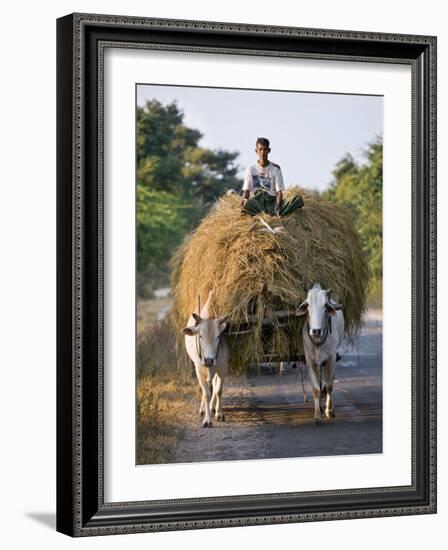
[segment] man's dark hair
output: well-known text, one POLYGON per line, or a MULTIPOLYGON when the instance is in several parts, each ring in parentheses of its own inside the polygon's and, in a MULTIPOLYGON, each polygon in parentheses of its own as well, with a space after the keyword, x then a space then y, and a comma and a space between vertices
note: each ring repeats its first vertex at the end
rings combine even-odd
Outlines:
POLYGON ((256 142, 256 146, 259 144, 268 148, 270 147, 270 143, 268 139, 263 137, 259 137, 256 142))

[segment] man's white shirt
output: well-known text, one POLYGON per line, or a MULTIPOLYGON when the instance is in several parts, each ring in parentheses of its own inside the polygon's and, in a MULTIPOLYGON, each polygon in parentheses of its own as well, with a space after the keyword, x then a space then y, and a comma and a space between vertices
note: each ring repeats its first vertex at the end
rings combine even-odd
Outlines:
POLYGON ((283 178, 280 167, 279 167, 271 162, 266 166, 261 166, 258 162, 247 167, 244 180, 243 191, 248 190, 252 192, 255 192, 261 189, 269 193, 270 195, 275 196, 277 191, 283 191, 285 187, 284 186, 283 178))

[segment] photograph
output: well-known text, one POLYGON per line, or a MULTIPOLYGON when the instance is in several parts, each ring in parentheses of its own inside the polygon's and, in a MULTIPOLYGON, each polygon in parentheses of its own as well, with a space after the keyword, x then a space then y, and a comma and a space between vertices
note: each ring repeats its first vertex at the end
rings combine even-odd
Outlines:
POLYGON ((57 529, 70 537, 351 519, 436 513, 436 341, 435 337, 436 103, 436 36, 358 31, 128 16, 75 13, 58 19, 58 168, 58 226, 57 529))
POLYGON ((2 144, 2 348, 2 546, 7 550, 115 550, 203 550, 272 550, 282 543, 299 547, 331 546, 331 550, 385 550, 395 543, 408 550, 423 550, 446 539, 448 507, 446 412, 441 397, 448 381, 440 335, 447 294, 441 287, 448 278, 448 217, 442 210, 448 199, 448 110, 444 105, 448 84, 448 38, 444 3, 433 0, 420 4, 379 0, 369 7, 356 0, 301 2, 142 1, 34 2, 6 3, 3 29, 2 144))
POLYGON ((278 90, 137 83, 135 88, 136 230, 136 465, 378 454, 383 453, 383 307, 382 288, 383 244, 383 97, 379 95, 314 92, 310 90, 278 90))

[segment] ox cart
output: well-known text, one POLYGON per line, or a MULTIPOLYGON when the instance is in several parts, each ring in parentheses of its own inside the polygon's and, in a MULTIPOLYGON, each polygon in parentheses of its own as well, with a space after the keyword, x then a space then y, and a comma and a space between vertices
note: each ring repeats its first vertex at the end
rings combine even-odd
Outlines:
MULTIPOLYGON (((304 198, 304 207, 279 220, 264 214, 255 217, 242 215, 239 197, 225 196, 219 200, 195 230, 186 238, 173 257, 172 285, 174 296, 174 326, 178 335, 185 335, 188 354, 195 364, 198 377, 208 380, 210 373, 201 366, 224 373, 228 365, 230 372, 243 373, 253 366, 264 362, 303 361, 303 355, 310 356, 309 340, 314 340, 314 335, 302 330, 307 317, 302 307, 309 298, 311 292, 320 293, 321 303, 333 310, 335 306, 328 303, 331 288, 334 296, 344 304, 344 314, 334 311, 334 334, 327 335, 328 322, 322 332, 324 339, 328 335, 327 347, 331 342, 331 367, 326 365, 328 382, 332 384, 331 374, 335 360, 335 351, 343 336, 350 337, 360 328, 365 305, 368 280, 368 272, 360 242, 349 213, 344 207, 298 188, 290 188, 284 195, 291 199, 300 193, 304 198), (197 303, 198 296, 210 303, 209 310, 203 314, 197 303), (195 335, 201 331, 202 345, 195 335)), ((317 392, 319 361, 312 360, 313 391, 317 392)), ((204 395, 201 410, 207 410, 209 387, 202 381, 204 395)), ((316 404, 315 421, 319 419, 320 413, 316 404)), ((213 406, 215 394, 219 399, 219 393, 214 392, 210 399, 213 406)), ((332 414, 332 404, 329 400, 327 413, 332 414)), ((207 412, 206 425, 211 421, 207 412)), ((221 381, 224 375, 216 374, 221 381)))

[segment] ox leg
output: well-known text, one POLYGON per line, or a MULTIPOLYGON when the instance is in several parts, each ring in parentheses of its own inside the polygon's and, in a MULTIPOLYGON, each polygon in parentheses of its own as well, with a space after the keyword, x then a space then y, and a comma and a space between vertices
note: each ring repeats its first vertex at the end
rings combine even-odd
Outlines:
MULTIPOLYGON (((198 388, 198 392, 200 396, 200 402, 199 413, 202 418, 205 414, 205 403, 204 392, 203 392, 201 384, 199 383, 198 388)), ((198 381, 199 382, 199 374, 195 373, 197 377, 198 381)))
POLYGON ((214 380, 214 391, 213 395, 216 399, 215 416, 216 421, 224 421, 225 419, 222 408, 222 399, 223 381, 223 377, 216 373, 214 380))
POLYGON ((310 369, 310 376, 312 387, 312 394, 314 402, 314 409, 315 407, 313 422, 315 426, 320 422, 321 418, 321 403, 320 380, 320 365, 313 362, 310 369))
POLYGON ((211 393, 209 383, 206 377, 201 372, 200 368, 196 367, 196 371, 198 379, 202 392, 202 397, 201 408, 204 412, 204 419, 202 423, 203 427, 207 427, 212 425, 210 410, 210 405, 211 393))
POLYGON ((201 387, 200 386, 201 394, 201 402, 200 406, 199 413, 201 417, 205 415, 205 401, 203 392, 201 387))
POLYGON ((217 375, 215 375, 212 380, 210 384, 211 397, 210 404, 210 409, 212 415, 215 412, 217 399, 216 390, 215 386, 216 386, 217 375))
POLYGON ((330 357, 332 358, 326 360, 324 364, 324 377, 327 391, 326 404, 325 414, 327 418, 334 418, 335 416, 333 395, 334 379, 335 357, 330 357))

